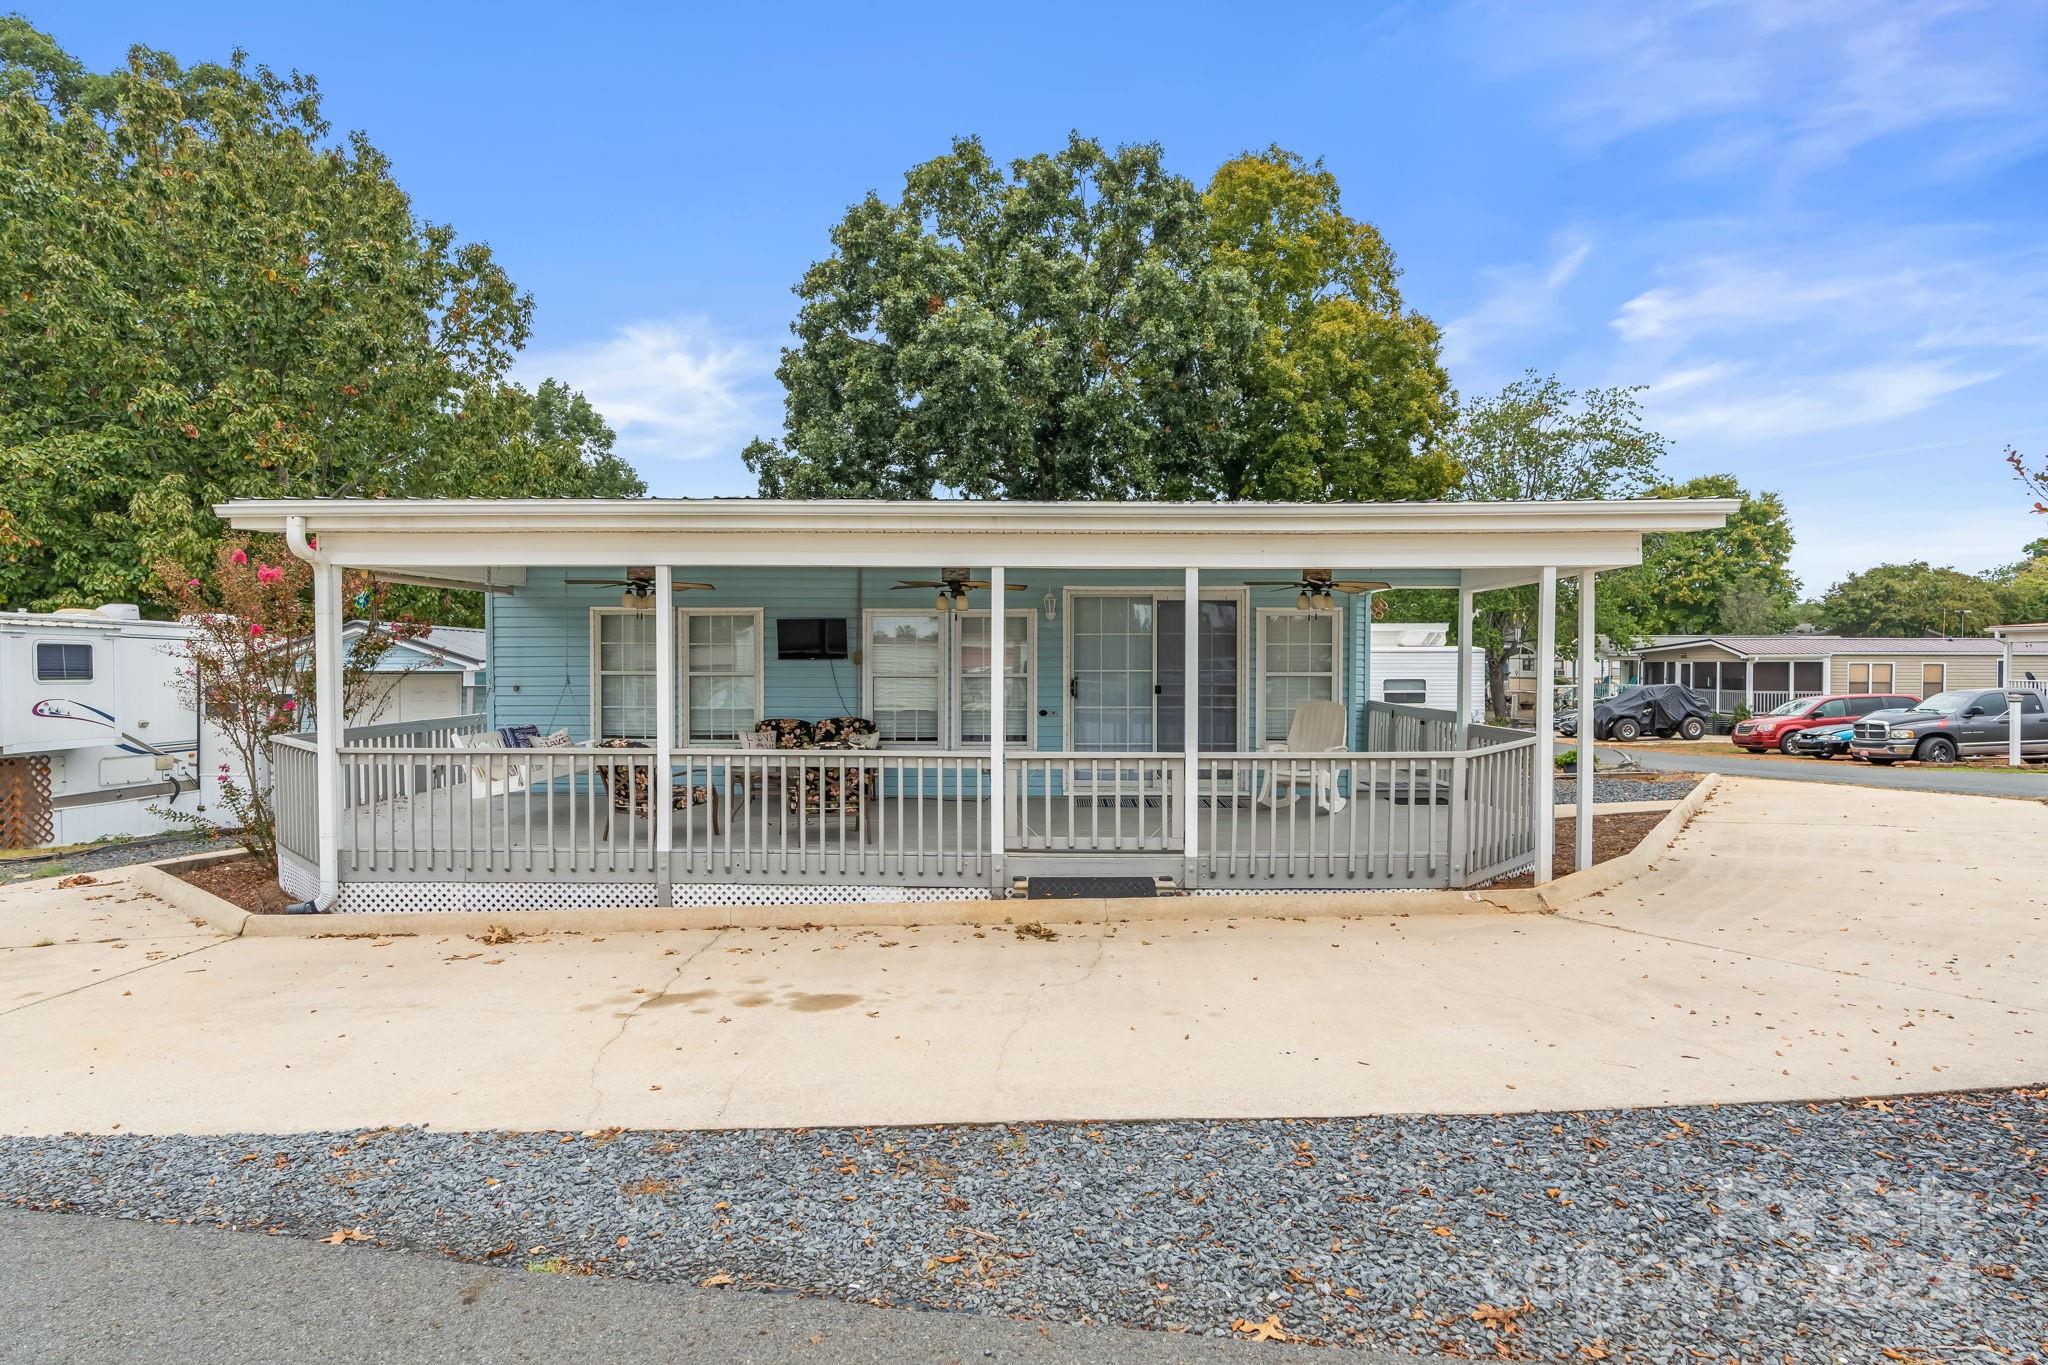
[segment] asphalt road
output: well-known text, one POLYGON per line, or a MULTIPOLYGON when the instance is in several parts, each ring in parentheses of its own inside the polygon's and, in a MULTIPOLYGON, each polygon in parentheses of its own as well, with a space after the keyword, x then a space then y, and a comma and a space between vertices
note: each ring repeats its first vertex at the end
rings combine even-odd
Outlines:
MULTIPOLYGON (((1666 771, 1704 772, 1793 781, 1822 782, 1936 792, 2030 799, 2048 799, 2048 769, 2037 766, 2022 774, 1999 769, 1882 767, 1842 759, 1814 760, 1758 759, 1725 751, 1732 746, 1723 741, 1700 741, 1697 752, 1604 745, 1597 750, 1602 760, 1616 762, 1631 761, 1645 768, 1666 771)), ((1559 739, 1560 746, 1569 746, 1570 741, 1559 739)))
MULTIPOLYGON (((260 1360, 276 1365, 344 1359, 503 1363, 642 1360, 728 1362, 996 1361, 1145 1363, 1256 1360, 1260 1365, 1328 1358, 1326 1350, 1060 1324, 1033 1324, 996 1317, 894 1310, 755 1292, 689 1289, 493 1268, 359 1245, 331 1246, 288 1237, 0 1209, 9 1271, 0 1277, 0 1360, 214 1365, 221 1360, 260 1360)), ((1345 1360, 1387 1365, 1397 1358, 1345 1353, 1345 1360)))

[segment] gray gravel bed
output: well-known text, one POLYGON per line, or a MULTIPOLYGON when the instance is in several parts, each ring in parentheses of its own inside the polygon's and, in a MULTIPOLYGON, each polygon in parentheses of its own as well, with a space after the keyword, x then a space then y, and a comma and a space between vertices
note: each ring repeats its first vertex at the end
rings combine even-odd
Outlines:
MULTIPOLYGON (((1689 795, 1696 784, 1696 779, 1675 780, 1657 780, 1596 776, 1594 780, 1594 802, 1601 803, 1651 801, 1678 801, 1689 795)), ((1558 776, 1554 781, 1554 803, 1569 804, 1577 800, 1577 777, 1558 776)))
POLYGON ((74 851, 46 856, 28 856, 0 861, 0 882, 40 878, 54 875, 103 871, 221 848, 234 847, 232 834, 223 837, 199 833, 180 833, 156 837, 104 842, 74 851))
POLYGON ((1898 1100, 1517 1116, 719 1132, 445 1133, 411 1128, 293 1136, 0 1138, 0 1198, 24 1207, 248 1228, 409 1248, 495 1265, 817 1294, 855 1301, 1221 1334, 1270 1319, 1304 1341, 1543 1360, 1865 1359, 2039 1352, 2048 1333, 2048 1090, 1898 1100))

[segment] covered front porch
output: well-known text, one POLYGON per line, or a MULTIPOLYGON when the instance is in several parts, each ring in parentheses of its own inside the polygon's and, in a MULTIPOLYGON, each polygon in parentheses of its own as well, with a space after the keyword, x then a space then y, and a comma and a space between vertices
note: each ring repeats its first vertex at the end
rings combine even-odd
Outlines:
MULTIPOLYGON (((1718 524, 1721 506, 1661 499, 1648 504, 1421 504, 1386 507, 796 503, 258 503, 222 509, 239 528, 282 531, 315 562, 323 627, 343 564, 401 581, 468 585, 487 592, 488 710, 478 715, 279 739, 274 768, 286 889, 334 909, 799 902, 1131 891, 1364 890, 1468 886, 1551 862, 1549 698, 1534 732, 1482 725, 1467 681, 1451 710, 1393 704, 1368 694, 1371 598, 1388 587, 1451 588, 1465 652, 1475 592, 1529 582, 1552 609, 1559 577, 1578 576, 1587 634, 1595 574, 1637 558, 1642 530, 1718 524)), ((323 694, 333 658, 318 631, 323 694)))

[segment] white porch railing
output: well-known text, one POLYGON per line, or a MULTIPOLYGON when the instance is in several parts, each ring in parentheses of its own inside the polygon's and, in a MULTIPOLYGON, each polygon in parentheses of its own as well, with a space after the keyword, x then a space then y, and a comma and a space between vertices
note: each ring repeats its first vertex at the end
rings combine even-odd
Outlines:
MULTIPOLYGON (((451 736, 478 725, 472 718, 382 726, 340 751, 342 802, 337 833, 337 872, 344 883, 440 881, 830 884, 991 887, 998 875, 989 802, 1002 793, 1006 849, 1023 866, 1071 868, 1169 870, 1198 888, 1459 886, 1525 867, 1534 851, 1534 736, 1522 731, 1470 725, 1461 751, 1449 713, 1386 705, 1367 714, 1373 739, 1415 747, 1324 755, 1253 752, 1201 754, 1192 783, 1180 753, 1009 752, 998 778, 985 751, 695 749, 671 755, 672 810, 651 811, 658 758, 654 750, 595 747, 495 750, 422 742, 405 730, 451 736), (1194 801, 1194 858, 1184 863, 1185 806, 1194 801)), ((274 742, 280 844, 304 864, 317 857, 316 766, 312 742, 298 735, 274 742)))

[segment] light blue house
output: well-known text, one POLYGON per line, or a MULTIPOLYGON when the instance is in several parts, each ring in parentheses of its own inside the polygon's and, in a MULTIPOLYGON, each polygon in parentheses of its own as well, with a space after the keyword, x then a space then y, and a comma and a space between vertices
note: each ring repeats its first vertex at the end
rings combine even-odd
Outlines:
POLYGON ((1468 885, 1549 860, 1550 735, 1472 725, 1468 654, 1455 707, 1402 706, 1369 695, 1370 597, 1391 585, 1455 588, 1467 626, 1474 592, 1529 582, 1553 603, 1558 576, 1577 575, 1584 605, 1599 570, 1638 562, 1644 532, 1718 526, 1733 505, 1724 501, 1391 505, 890 503, 718 501, 546 502, 259 501, 220 508, 236 528, 283 533, 315 565, 324 622, 340 567, 486 593, 487 714, 282 741, 276 754, 287 888, 338 907, 680 904, 1064 893, 1073 882, 1123 891, 1343 890, 1468 885), (1005 648, 991 648, 991 605, 1000 601, 1005 648))

